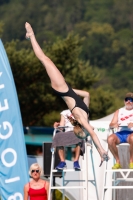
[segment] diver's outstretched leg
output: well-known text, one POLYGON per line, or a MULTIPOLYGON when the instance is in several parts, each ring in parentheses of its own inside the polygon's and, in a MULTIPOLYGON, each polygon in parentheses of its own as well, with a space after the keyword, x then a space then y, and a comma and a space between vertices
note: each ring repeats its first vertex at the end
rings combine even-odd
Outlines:
POLYGON ((60 92, 66 92, 68 91, 68 87, 66 83, 64 78, 58 69, 55 65, 44 53, 40 47, 36 39, 32 28, 30 24, 26 22, 25 24, 26 32, 27 30, 26 34, 26 38, 29 39, 30 39, 34 52, 37 57, 42 63, 44 66, 50 79, 51 83, 51 85, 54 89, 59 91, 60 92))

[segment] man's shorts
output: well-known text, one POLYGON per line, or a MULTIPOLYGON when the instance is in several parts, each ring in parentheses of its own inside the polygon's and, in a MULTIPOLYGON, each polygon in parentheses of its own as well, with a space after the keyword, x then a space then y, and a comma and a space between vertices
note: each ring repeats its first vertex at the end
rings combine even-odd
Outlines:
POLYGON ((125 131, 122 131, 115 133, 118 138, 119 138, 121 144, 122 143, 127 143, 127 139, 129 135, 133 133, 133 131, 123 130, 125 131))

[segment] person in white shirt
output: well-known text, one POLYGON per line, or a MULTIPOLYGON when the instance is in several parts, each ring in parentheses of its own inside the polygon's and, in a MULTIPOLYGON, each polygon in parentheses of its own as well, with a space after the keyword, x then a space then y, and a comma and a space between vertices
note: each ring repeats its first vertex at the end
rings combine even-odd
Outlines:
POLYGON ((118 152, 118 150, 116 146, 117 145, 121 143, 129 143, 130 145, 130 159, 129 168, 132 169, 133 169, 133 93, 130 92, 126 94, 124 101, 125 107, 120 108, 120 109, 115 112, 112 120, 109 126, 111 127, 109 128, 116 128, 117 130, 118 131, 114 134, 111 134, 108 138, 108 145, 110 150, 114 157, 116 161, 115 165, 111 168, 114 169, 118 169, 122 168, 119 157, 118 152))

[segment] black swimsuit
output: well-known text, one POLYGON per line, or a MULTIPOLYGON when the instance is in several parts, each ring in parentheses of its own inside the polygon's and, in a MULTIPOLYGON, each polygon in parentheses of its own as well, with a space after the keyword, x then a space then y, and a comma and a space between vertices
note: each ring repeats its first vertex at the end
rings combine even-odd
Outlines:
POLYGON ((76 107, 78 107, 85 111, 87 114, 88 116, 89 111, 88 107, 86 105, 80 97, 73 91, 71 87, 67 84, 69 89, 67 90, 69 91, 62 93, 63 92, 59 92, 52 88, 57 95, 63 97, 63 96, 67 96, 71 97, 75 100, 76 104, 75 105, 71 111, 72 113, 72 110, 76 107))

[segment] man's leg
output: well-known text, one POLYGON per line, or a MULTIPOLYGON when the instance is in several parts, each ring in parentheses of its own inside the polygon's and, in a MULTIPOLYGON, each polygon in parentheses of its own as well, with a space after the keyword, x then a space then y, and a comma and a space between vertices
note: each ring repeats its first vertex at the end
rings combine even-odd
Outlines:
POLYGON ((121 142, 120 141, 118 137, 114 134, 111 134, 108 138, 107 140, 108 142, 109 149, 113 155, 116 161, 116 163, 120 164, 120 158, 119 160, 118 150, 116 146, 117 145, 121 142))
POLYGON ((64 147, 58 147, 58 154, 60 158, 60 162, 61 161, 56 167, 57 170, 62 170, 67 167, 66 165, 65 158, 65 154, 64 147))
POLYGON ((132 163, 133 165, 133 133, 129 135, 127 139, 127 141, 130 145, 130 163, 132 163))
POLYGON ((65 162, 65 156, 64 147, 58 147, 58 154, 60 158, 61 162, 65 162))
POLYGON ((80 145, 76 145, 75 152, 75 154, 74 161, 78 161, 79 160, 80 152, 80 145))
POLYGON ((75 149, 75 153, 74 162, 73 166, 75 170, 80 170, 79 160, 78 162, 80 154, 80 144, 77 144, 75 149))

